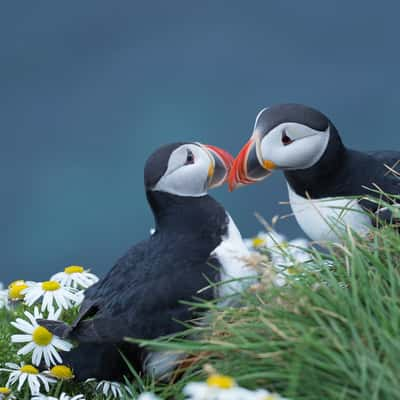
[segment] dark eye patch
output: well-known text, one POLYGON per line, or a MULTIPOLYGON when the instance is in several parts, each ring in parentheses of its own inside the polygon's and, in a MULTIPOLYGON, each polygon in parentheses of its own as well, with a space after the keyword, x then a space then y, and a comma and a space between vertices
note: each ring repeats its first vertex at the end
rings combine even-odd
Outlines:
POLYGON ((282 134, 282 136, 281 141, 284 146, 286 146, 292 143, 293 143, 294 139, 293 141, 287 134, 286 129, 283 129, 282 134))
POLYGON ((193 152, 189 149, 187 151, 187 155, 185 165, 189 165, 194 163, 194 156, 193 152))
POLYGON ((176 142, 168 144, 162 146, 150 155, 146 162, 144 170, 144 181, 146 189, 151 190, 157 183, 167 170, 168 166, 169 159, 173 151, 181 146, 189 144, 185 142, 176 142))

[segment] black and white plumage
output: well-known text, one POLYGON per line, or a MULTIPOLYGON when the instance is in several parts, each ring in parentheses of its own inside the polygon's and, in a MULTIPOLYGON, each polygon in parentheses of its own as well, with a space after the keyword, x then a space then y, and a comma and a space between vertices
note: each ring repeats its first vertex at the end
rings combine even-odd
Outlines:
POLYGON ((162 147, 149 157, 145 167, 144 178, 147 198, 155 219, 155 232, 147 239, 131 247, 103 279, 87 290, 77 319, 69 326, 58 322, 39 321, 56 335, 78 342, 78 346, 69 353, 63 353, 64 361, 72 367, 77 380, 92 378, 112 380, 123 380, 123 376, 129 374, 128 368, 120 353, 124 354, 136 370, 161 375, 175 365, 160 365, 159 359, 172 363, 173 359, 160 353, 148 353, 145 349, 126 342, 124 338, 152 339, 178 332, 184 328, 182 322, 192 320, 195 312, 183 302, 191 302, 195 299, 209 300, 220 294, 211 288, 202 291, 212 282, 217 282, 224 278, 252 275, 251 271, 240 257, 248 256, 248 251, 231 219, 222 206, 207 194, 207 189, 218 186, 225 182, 233 159, 229 154, 218 148, 197 143, 174 143, 162 147), (234 269, 227 271, 223 264, 233 259, 234 269))
POLYGON ((335 126, 324 114, 307 106, 296 104, 282 104, 261 110, 256 119, 253 133, 251 138, 238 155, 230 172, 229 181, 231 190, 240 184, 254 183, 265 178, 275 169, 283 170, 287 182, 290 203, 294 214, 300 226, 312 240, 337 240, 342 227, 349 226, 360 233, 368 232, 370 226, 380 219, 391 219, 390 215, 377 209, 377 204, 360 199, 364 196, 379 196, 371 190, 377 190, 396 195, 400 193, 400 180, 396 175, 391 173, 388 167, 396 167, 400 158, 400 152, 390 151, 381 151, 365 153, 349 149, 344 146, 335 126), (369 210, 371 215, 366 215, 362 210, 369 210), (355 199, 343 198, 356 195, 355 199))

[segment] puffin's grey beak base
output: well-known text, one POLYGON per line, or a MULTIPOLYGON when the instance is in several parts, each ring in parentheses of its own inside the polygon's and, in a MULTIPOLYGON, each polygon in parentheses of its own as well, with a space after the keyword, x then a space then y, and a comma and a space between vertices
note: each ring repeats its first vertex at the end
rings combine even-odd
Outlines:
POLYGON ((237 187, 243 185, 254 183, 263 179, 270 175, 272 171, 263 163, 259 154, 260 141, 259 138, 252 137, 243 147, 234 161, 228 178, 229 186, 229 190, 232 191, 237 187))

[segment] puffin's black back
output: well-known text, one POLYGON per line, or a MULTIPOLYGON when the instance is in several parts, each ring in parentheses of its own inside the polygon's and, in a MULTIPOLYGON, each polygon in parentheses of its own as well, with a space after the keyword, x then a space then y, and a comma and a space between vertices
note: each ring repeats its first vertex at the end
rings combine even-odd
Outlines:
POLYGON ((121 258, 107 275, 96 284, 88 289, 78 318, 65 335, 70 339, 77 340, 80 344, 70 355, 66 354, 66 360, 73 366, 77 379, 82 380, 92 376, 101 379, 121 379, 128 371, 117 349, 122 349, 136 369, 141 370, 144 352, 141 348, 123 342, 124 337, 151 339, 175 333, 183 329, 182 321, 187 321, 193 318, 193 311, 181 302, 196 299, 209 300, 213 298, 215 292, 211 289, 199 291, 218 279, 219 271, 208 263, 210 254, 220 243, 227 230, 227 216, 222 206, 209 196, 195 197, 181 197, 162 192, 147 191, 147 197, 156 219, 156 232, 148 239, 135 245, 121 258), (96 350, 96 355, 91 362, 87 357, 89 353, 96 350), (107 365, 113 365, 113 372, 107 365))

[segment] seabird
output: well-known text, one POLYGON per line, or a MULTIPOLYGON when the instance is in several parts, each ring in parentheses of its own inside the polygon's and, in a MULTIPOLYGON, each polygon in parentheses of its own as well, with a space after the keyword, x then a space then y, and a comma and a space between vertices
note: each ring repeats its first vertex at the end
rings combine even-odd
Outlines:
POLYGON ((90 378, 121 381, 125 375, 129 375, 129 369, 121 354, 122 353, 139 373, 148 373, 158 377, 174 368, 175 357, 158 352, 153 352, 123 340, 128 337, 139 339, 153 339, 173 334, 183 330, 184 322, 192 320, 197 314, 187 302, 212 300, 217 297, 230 295, 241 287, 239 281, 213 286, 210 282, 220 283, 225 280, 254 276, 254 270, 247 266, 245 259, 249 253, 234 222, 222 205, 207 194, 208 189, 218 187, 226 181, 233 159, 230 154, 214 146, 181 142, 162 146, 148 158, 144 171, 144 182, 147 198, 155 219, 155 230, 148 238, 132 247, 99 282, 86 290, 85 297, 78 316, 72 324, 42 320, 38 322, 60 337, 74 341, 78 344, 70 353, 63 353, 64 362, 73 369, 76 379, 80 381, 90 378))
POLYGON ((400 194, 400 180, 397 175, 392 173, 391 168, 395 169, 400 159, 400 151, 376 151, 368 153, 352 150, 345 147, 334 124, 321 111, 299 104, 280 104, 261 110, 257 116, 251 138, 242 149, 235 160, 229 176, 229 186, 231 191, 237 186, 258 182, 270 175, 272 170, 279 169, 283 170, 287 183, 290 204, 296 219, 302 229, 314 241, 339 241, 343 228, 349 226, 360 234, 368 232, 372 224, 383 221, 391 222, 393 216, 386 208, 380 208, 376 202, 366 200, 364 196, 380 197, 379 191, 394 195, 400 194))

